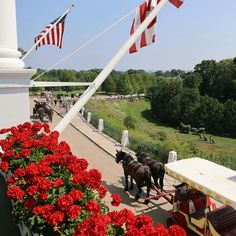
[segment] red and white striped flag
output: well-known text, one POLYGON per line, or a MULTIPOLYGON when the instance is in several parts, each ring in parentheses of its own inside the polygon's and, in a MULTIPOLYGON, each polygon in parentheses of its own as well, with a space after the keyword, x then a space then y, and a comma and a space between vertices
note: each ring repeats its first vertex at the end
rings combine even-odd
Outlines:
POLYGON ((36 51, 37 49, 37 48, 43 45, 50 44, 58 46, 60 49, 62 46, 62 41, 65 25, 65 19, 67 15, 67 14, 63 17, 58 21, 58 20, 60 17, 55 20, 46 26, 34 40, 35 44, 43 37, 44 37, 40 43, 36 46, 36 51), (56 23, 57 21, 57 24, 52 28, 51 27, 56 23), (45 35, 45 34, 48 30, 50 31, 45 35), (51 30, 49 30, 49 29, 51 28, 51 30))
MULTIPOLYGON (((139 37, 135 43, 130 47, 129 52, 129 53, 133 53, 136 52, 141 48, 151 44, 155 42, 156 32, 156 17, 155 17, 145 30, 139 37)), ((134 18, 130 32, 130 35, 132 35, 139 26, 142 23, 157 4, 160 0, 147 0, 143 3, 137 8, 135 18, 134 18)))
POLYGON ((183 4, 184 0, 169 0, 170 4, 171 3, 178 8, 183 4))

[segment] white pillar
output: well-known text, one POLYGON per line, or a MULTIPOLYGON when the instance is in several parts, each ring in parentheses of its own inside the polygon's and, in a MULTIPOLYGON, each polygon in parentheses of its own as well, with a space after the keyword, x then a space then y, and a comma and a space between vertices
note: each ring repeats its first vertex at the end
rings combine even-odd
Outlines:
POLYGON ((177 152, 175 151, 170 151, 168 157, 168 163, 169 163, 173 162, 177 160, 177 152))
POLYGON ((22 55, 21 54, 18 50, 17 45, 17 38, 16 17, 15 4, 15 0, 1 0, 0 3, 0 31, 1 29, 0 38, 0 69, 20 69, 24 68, 24 62, 18 58, 22 55))
POLYGON ((87 123, 90 123, 91 119, 91 112, 88 112, 87 115, 87 123))
POLYGON ((103 119, 99 119, 98 128, 98 132, 102 132, 104 128, 104 124, 103 119))
POLYGON ((84 113, 85 109, 86 108, 82 107, 81 112, 82 118, 84 115, 84 113))
POLYGON ((121 143, 122 147, 124 147, 128 146, 129 142, 128 130, 123 130, 122 135, 121 143))
POLYGON ((0 68, 0 129, 10 127, 30 120, 29 103, 29 89, 30 79, 33 74, 35 74, 36 70, 28 70, 24 69, 24 62, 20 59, 21 53, 16 49, 18 48, 17 43, 16 17, 15 4, 15 0, 1 0, 0 3, 0 68))

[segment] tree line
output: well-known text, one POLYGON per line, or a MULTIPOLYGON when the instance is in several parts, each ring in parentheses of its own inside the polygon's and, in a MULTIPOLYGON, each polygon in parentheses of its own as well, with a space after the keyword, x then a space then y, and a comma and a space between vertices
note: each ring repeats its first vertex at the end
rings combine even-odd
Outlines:
MULTIPOLYGON (((113 70, 111 73, 101 86, 98 91, 103 92, 109 94, 120 94, 122 95, 147 93, 148 89, 156 84, 156 79, 160 77, 173 77, 181 75, 185 73, 184 71, 174 69, 170 71, 166 71, 164 72, 160 71, 152 72, 146 72, 143 70, 134 70, 130 69, 130 70, 124 72, 118 71, 113 70)), ((97 76, 101 71, 101 69, 81 70, 81 71, 62 69, 57 70, 51 70, 39 78, 38 80, 43 81, 49 81, 72 82, 92 82, 97 76)), ((52 89, 55 91, 60 91, 60 90, 68 92, 74 91, 82 88, 68 87, 56 87, 52 89)), ((41 69, 37 69, 37 74, 32 78, 34 78, 45 71, 41 69)), ((33 88, 32 91, 39 92, 43 88, 33 88)), ((52 88, 46 88, 46 90, 50 90, 52 88)))
MULTIPOLYGON (((98 92, 103 92, 109 94, 120 94, 124 95, 131 94, 138 94, 145 93, 151 102, 151 108, 154 115, 160 121, 176 126, 182 123, 198 128, 203 126, 209 132, 223 135, 227 135, 236 137, 236 58, 224 60, 217 62, 213 60, 205 60, 195 66, 194 70, 190 72, 175 69, 168 71, 147 72, 143 70, 130 70, 123 72, 113 70, 109 76, 99 88, 98 92)), ((80 71, 63 69, 52 70, 45 74, 39 79, 42 81, 81 82, 92 82, 102 70, 100 69, 82 70, 80 71)), ((55 87, 53 91, 64 91, 68 92, 75 91, 76 87, 55 87)), ((44 70, 38 69, 36 76, 42 73, 44 70)), ((40 91, 41 88, 32 88, 32 91, 40 91)), ((53 88, 46 88, 47 91, 53 88)))
POLYGON ((180 79, 178 78, 158 78, 155 87, 150 88, 147 95, 150 96, 152 112, 160 121, 174 125, 179 125, 181 122, 196 128, 203 127, 209 132, 221 135, 236 137, 236 58, 232 60, 227 59, 217 62, 213 60, 205 60, 195 66, 194 71, 183 74, 180 79))

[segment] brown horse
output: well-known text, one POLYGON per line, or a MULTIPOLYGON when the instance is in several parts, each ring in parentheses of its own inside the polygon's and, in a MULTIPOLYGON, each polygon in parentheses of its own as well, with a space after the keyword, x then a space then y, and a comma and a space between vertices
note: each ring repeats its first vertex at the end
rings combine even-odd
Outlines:
POLYGON ((145 165, 149 166, 156 188, 157 187, 161 189, 161 192, 163 189, 163 183, 164 179, 165 171, 163 163, 156 161, 158 160, 153 160, 152 158, 148 157, 147 156, 144 152, 140 150, 140 151, 137 152, 136 155, 138 162, 139 162, 145 165), (159 184, 158 182, 159 179, 159 184))
MULTIPOLYGON (((148 166, 145 166, 134 160, 132 156, 123 151, 121 151, 115 150, 117 151, 116 156, 116 162, 118 163, 122 162, 123 170, 124 168, 125 184, 125 191, 129 190, 128 189, 128 176, 132 177, 131 178, 131 182, 130 189, 133 189, 133 178, 135 181, 138 189, 138 193, 136 194, 135 198, 137 201, 140 197, 142 191, 142 187, 146 185, 147 187, 147 198, 149 197, 151 186, 152 188, 151 177, 151 172, 148 166)), ((150 200, 145 200, 146 205, 149 201, 150 200)))

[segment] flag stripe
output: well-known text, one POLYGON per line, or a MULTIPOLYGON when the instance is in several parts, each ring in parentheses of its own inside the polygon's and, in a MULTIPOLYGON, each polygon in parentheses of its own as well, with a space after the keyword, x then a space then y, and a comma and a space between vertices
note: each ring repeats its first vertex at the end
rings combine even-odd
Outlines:
MULTIPOLYGON (((133 53, 138 51, 140 47, 141 48, 144 47, 154 42, 155 42, 155 33, 156 21, 156 17, 155 17, 145 30, 132 46, 130 47, 129 52, 129 53, 133 53)), ((135 31, 146 18, 153 9, 157 4, 160 1, 158 0, 147 0, 139 6, 136 11, 135 17, 132 24, 130 32, 130 35, 132 35, 135 31)))
POLYGON ((38 36, 35 37, 34 42, 36 43, 42 38, 40 37, 44 37, 40 43, 36 46, 36 49, 41 46, 43 45, 50 44, 58 46, 60 49, 62 46, 62 40, 64 32, 65 24, 65 22, 66 14, 47 34, 46 36, 43 36, 55 23, 60 18, 58 18, 49 24, 40 32, 38 36))
POLYGON ((171 3, 178 8, 183 4, 184 0, 169 0, 170 4, 171 3))

